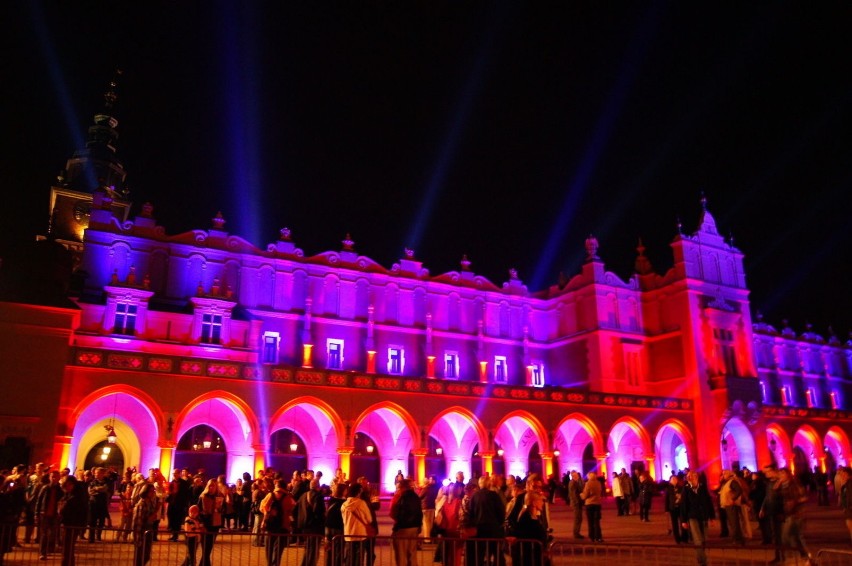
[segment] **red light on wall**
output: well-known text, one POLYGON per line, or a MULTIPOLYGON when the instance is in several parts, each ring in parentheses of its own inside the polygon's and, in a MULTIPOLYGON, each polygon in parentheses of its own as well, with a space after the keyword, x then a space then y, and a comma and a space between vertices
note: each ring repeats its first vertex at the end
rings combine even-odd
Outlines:
POLYGON ((431 356, 427 356, 427 360, 426 377, 429 378, 435 378, 435 356, 429 355, 431 356))
POLYGON ((376 373, 376 351, 367 351, 367 373, 376 373))
POLYGON ((303 356, 302 367, 307 368, 312 368, 312 344, 303 344, 303 356))

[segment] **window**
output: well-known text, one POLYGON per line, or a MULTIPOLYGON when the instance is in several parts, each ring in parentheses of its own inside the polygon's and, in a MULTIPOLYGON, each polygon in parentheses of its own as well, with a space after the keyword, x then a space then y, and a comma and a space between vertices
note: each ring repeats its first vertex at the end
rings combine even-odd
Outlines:
POLYGON ((327 344, 327 369, 342 369, 343 365, 343 340, 328 339, 327 344))
POLYGON ((830 398, 831 408, 836 410, 840 408, 839 398, 838 397, 838 393, 835 391, 831 391, 829 395, 830 398))
POLYGON ((788 406, 792 404, 792 398, 790 388, 786 386, 782 386, 780 389, 781 397, 781 402, 783 406, 788 406))
POLYGON ((507 371, 507 360, 505 356, 495 356, 494 361, 494 381, 498 383, 506 383, 508 378, 507 371))
POLYGON ((262 363, 269 364, 278 364, 278 356, 280 336, 278 332, 265 332, 263 336, 262 353, 262 363))
POLYGON ((806 391, 806 398, 807 406, 810 408, 816 407, 816 394, 814 388, 808 388, 806 391))
POLYGON ((762 398, 762 402, 765 403, 769 403, 769 400, 767 394, 767 390, 766 383, 761 381, 760 384, 762 398))
POLYGON ((458 356, 457 352, 446 352, 444 358, 444 377, 454 379, 458 377, 458 356))
POLYGON ((125 302, 118 302, 116 305, 116 311, 114 327, 114 334, 134 335, 135 331, 137 312, 137 305, 125 302))
POLYGON ((734 337, 732 331, 724 329, 714 328, 713 333, 716 343, 716 352, 718 368, 720 374, 735 376, 739 375, 736 359, 736 352, 734 346, 734 337))
POLYGON ((398 375, 403 373, 404 367, 404 349, 394 346, 393 346, 388 348, 388 358, 387 367, 388 373, 398 375))
POLYGON ((206 313, 202 315, 201 332, 201 342, 209 344, 221 344, 222 319, 222 315, 216 314, 206 313))
POLYGON ((543 387, 545 382, 543 364, 539 362, 533 362, 530 367, 530 385, 534 387, 543 387))

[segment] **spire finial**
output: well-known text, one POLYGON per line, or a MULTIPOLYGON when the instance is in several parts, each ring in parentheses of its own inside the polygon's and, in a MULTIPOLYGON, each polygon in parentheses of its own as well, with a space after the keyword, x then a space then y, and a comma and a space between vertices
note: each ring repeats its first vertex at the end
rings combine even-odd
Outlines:
POLYGON ((677 231, 679 235, 683 235, 683 225, 679 214, 676 217, 676 223, 677 231))
POLYGON ((707 212, 707 198, 703 190, 701 191, 700 192, 700 201, 703 211, 707 212))
POLYGON ((116 68, 113 76, 108 85, 107 91, 104 94, 105 106, 105 110, 111 110, 118 98, 116 91, 118 80, 122 73, 121 69, 116 68))

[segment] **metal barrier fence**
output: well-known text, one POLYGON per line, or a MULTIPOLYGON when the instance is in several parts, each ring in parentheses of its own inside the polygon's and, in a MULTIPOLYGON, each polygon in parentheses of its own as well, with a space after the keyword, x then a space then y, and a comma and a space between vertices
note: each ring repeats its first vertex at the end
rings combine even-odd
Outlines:
MULTIPOLYGON (((221 530, 215 537, 208 535, 193 546, 181 535, 179 542, 168 542, 169 532, 157 532, 159 540, 155 542, 151 531, 139 542, 128 533, 114 529, 104 529, 89 543, 86 528, 59 528, 56 540, 50 541, 13 544, 14 538, 24 532, 15 525, 0 525, 0 566, 48 564, 61 565, 64 555, 74 558, 64 562, 76 566, 100 565, 117 566, 201 566, 205 550, 209 548, 211 566, 301 566, 305 558, 310 566, 380 566, 398 564, 395 553, 402 555, 409 554, 416 566, 433 566, 436 562, 448 566, 551 566, 607 564, 621 566, 640 565, 691 566, 697 563, 696 548, 689 545, 582 544, 557 540, 545 550, 539 541, 496 539, 471 539, 435 538, 428 545, 420 538, 380 536, 363 541, 347 541, 341 535, 328 542, 324 536, 298 534, 276 535, 221 530), (186 561, 192 550, 195 545, 195 560, 186 561)), ((706 546, 707 561, 714 566, 765 565, 773 560, 775 553, 773 547, 706 546)), ((820 566, 852 565, 852 551, 824 549, 815 553, 814 562, 820 566)), ((786 552, 785 566, 804 566, 809 561, 792 552, 786 552)))
POLYGON ((816 561, 819 566, 847 566, 852 564, 852 551, 845 550, 823 549, 816 553, 816 561))
POLYGON ((202 566, 204 553, 209 549, 211 566, 302 566, 304 559, 309 566, 380 566, 398 564, 397 556, 408 555, 416 566, 432 566, 437 562, 447 566, 544 566, 544 551, 539 541, 495 539, 462 539, 436 538, 429 545, 421 538, 381 536, 359 541, 348 541, 341 535, 329 541, 322 535, 289 534, 277 535, 220 530, 215 536, 204 533, 196 543, 188 542, 182 533, 178 542, 169 542, 170 533, 163 531, 146 533, 138 541, 128 532, 105 528, 97 532, 93 542, 89 542, 87 528, 59 528, 57 539, 52 541, 13 544, 16 534, 20 534, 16 526, 0 526, 0 543, 9 542, 8 546, 0 545, 0 561, 0 566, 45 564, 83 566, 95 565, 122 566, 202 566))
MULTIPOLYGON (((620 566, 638 565, 665 566, 692 566, 698 563, 697 548, 692 545, 643 545, 621 544, 578 544, 563 542, 555 542, 548 551, 551 566, 590 564, 612 564, 616 563, 620 566)), ((775 547, 737 546, 729 545, 719 546, 709 545, 704 548, 707 563, 717 566, 753 566, 770 564, 775 558, 775 547)), ((803 566, 808 564, 808 559, 788 551, 781 563, 785 566, 803 566)), ((848 557, 842 564, 846 566, 852 563, 848 557)), ((822 566, 823 561, 817 563, 822 566)))

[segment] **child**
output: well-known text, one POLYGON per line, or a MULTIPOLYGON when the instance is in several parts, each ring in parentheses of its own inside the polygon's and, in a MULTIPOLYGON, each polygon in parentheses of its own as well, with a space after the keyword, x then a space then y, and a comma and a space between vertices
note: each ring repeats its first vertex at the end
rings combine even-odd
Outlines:
POLYGON ((187 550, 187 557, 181 566, 195 566, 196 562, 196 551, 199 545, 201 535, 204 531, 204 527, 200 517, 200 508, 196 505, 191 505, 188 510, 188 515, 184 522, 184 527, 187 550))

